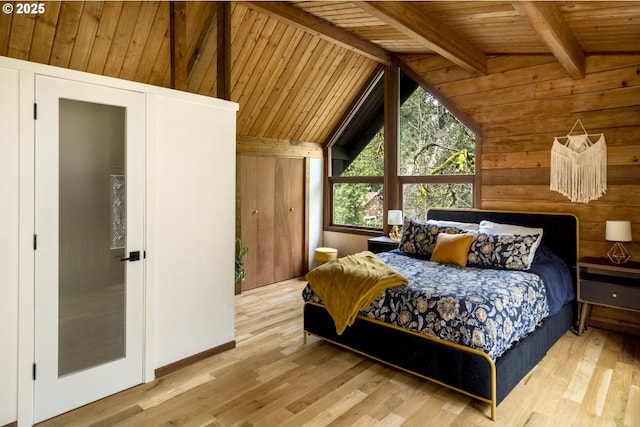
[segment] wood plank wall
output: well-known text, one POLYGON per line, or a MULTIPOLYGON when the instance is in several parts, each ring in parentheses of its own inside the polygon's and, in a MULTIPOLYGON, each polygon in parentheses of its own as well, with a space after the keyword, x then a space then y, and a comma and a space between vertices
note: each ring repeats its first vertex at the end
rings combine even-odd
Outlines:
MULTIPOLYGON (((500 56, 489 60, 489 76, 474 77, 443 59, 431 56, 413 56, 405 58, 412 67, 482 126, 480 170, 482 182, 480 208, 573 213, 580 219, 580 256, 605 256, 612 244, 604 239, 606 219, 631 220, 634 242, 625 245, 634 260, 640 261, 640 55, 593 55, 586 58, 586 78, 577 80, 571 79, 553 57, 545 55, 500 56), (561 194, 549 190, 550 172, 550 152, 554 136, 566 136, 578 118, 590 133, 604 132, 608 148, 608 191, 602 198, 588 203, 572 203, 561 194)), ((640 314, 626 311, 594 309, 592 323, 640 333, 640 314)))

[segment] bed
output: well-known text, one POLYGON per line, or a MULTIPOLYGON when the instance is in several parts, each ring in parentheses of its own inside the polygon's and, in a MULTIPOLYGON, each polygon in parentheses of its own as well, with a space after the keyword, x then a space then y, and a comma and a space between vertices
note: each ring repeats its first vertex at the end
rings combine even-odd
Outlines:
MULTIPOLYGON (((534 256, 525 269, 497 268, 477 263, 464 267, 451 266, 454 270, 442 273, 447 280, 437 279, 436 270, 443 269, 442 264, 428 261, 430 255, 407 249, 407 222, 400 249, 377 255, 385 262, 407 277, 409 285, 400 287, 392 287, 382 292, 367 309, 359 312, 353 323, 338 334, 335 321, 309 285, 303 290, 305 343, 309 333, 332 343, 463 393, 490 405, 491 419, 496 420, 497 406, 529 371, 543 358, 549 348, 576 323, 575 279, 578 254, 578 220, 574 215, 472 210, 430 209, 427 215, 428 222, 443 221, 477 224, 485 222, 543 229, 534 256), (440 318, 429 324, 438 313, 416 318, 413 314, 402 317, 399 300, 409 299, 406 295, 423 286, 418 271, 425 271, 430 279, 443 281, 442 290, 429 289, 426 293, 443 301, 448 294, 438 293, 453 291, 457 283, 465 280, 480 281, 481 276, 493 276, 496 270, 507 271, 507 276, 487 279, 489 285, 494 281, 510 282, 513 289, 496 287, 494 292, 503 292, 504 304, 500 308, 529 305, 530 311, 518 314, 526 320, 500 318, 513 332, 510 342, 495 344, 495 322, 488 331, 477 332, 473 326, 449 327, 444 323, 457 321, 440 307, 440 318), (519 290, 520 282, 532 282, 522 286, 541 286, 542 298, 530 290, 519 290), (552 268, 547 265, 547 255, 555 263, 552 268), (463 277, 469 273, 471 279, 463 277)), ((455 312, 481 312, 476 308, 485 304, 473 295, 471 302, 461 300, 455 312)), ((439 303, 419 301, 422 306, 432 305, 437 311, 439 303)), ((423 312, 415 307, 409 313, 423 312)), ((507 330, 503 324, 498 331, 507 330)), ((458 229, 455 233, 468 233, 458 229)))

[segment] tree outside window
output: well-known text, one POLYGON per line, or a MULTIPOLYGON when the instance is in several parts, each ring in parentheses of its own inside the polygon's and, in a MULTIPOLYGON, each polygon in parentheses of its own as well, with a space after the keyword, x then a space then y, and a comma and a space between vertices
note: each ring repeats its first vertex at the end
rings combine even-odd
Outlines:
POLYGON ((473 178, 475 174, 475 135, 444 107, 428 92, 419 86, 400 108, 400 136, 399 179, 402 190, 403 209, 405 216, 418 219, 425 219, 427 210, 431 207, 460 208, 472 207, 473 195, 473 178))
MULTIPOLYGON (((473 207, 473 184, 475 176, 475 135, 429 93, 404 74, 401 81, 400 134, 398 152, 398 176, 392 178, 391 183, 399 187, 405 216, 420 219, 425 219, 427 209, 434 207, 473 207)), ((383 86, 380 78, 361 107, 362 112, 355 112, 347 136, 330 148, 331 162, 333 174, 329 178, 332 204, 331 225, 373 229, 383 228, 384 197, 383 180, 385 155, 384 151, 383 108, 383 86)))

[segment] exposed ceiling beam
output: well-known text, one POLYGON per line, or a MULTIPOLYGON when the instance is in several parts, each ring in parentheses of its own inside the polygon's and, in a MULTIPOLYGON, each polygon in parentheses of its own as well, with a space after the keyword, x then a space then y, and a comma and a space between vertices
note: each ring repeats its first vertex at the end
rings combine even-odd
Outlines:
POLYGON ((203 29, 198 36, 195 46, 188 61, 187 69, 189 77, 190 76, 195 67, 196 64, 200 58, 200 54, 204 45, 209 37, 216 37, 216 3, 215 2, 208 10, 203 29))
POLYGON ((187 36, 186 2, 170 1, 170 36, 171 58, 171 87, 180 90, 186 90, 188 81, 187 36))
POLYGON ((391 56, 389 52, 375 44, 347 32, 332 24, 302 10, 286 3, 282 2, 270 2, 252 1, 244 4, 249 7, 258 10, 285 22, 307 32, 376 61, 388 65, 391 63, 391 56))
POLYGON ((216 28, 217 44, 217 53, 216 57, 217 61, 217 69, 216 74, 217 85, 216 96, 223 99, 230 100, 231 96, 231 79, 230 77, 231 71, 231 6, 228 2, 215 2, 217 22, 216 28))
POLYGON ((582 48, 562 15, 555 5, 550 2, 526 1, 514 1, 512 3, 515 8, 528 18, 532 26, 560 63, 574 79, 585 78, 585 60, 582 48))
POLYGON ((481 50, 470 44, 454 31, 435 19, 425 15, 416 5, 410 2, 375 2, 355 2, 356 5, 406 35, 422 44, 426 48, 446 58, 465 69, 475 74, 487 75, 487 59, 481 50))

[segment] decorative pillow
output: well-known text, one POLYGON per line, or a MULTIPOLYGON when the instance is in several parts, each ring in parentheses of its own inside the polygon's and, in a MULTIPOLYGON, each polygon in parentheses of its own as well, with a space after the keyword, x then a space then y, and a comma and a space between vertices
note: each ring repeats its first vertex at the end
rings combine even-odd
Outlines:
POLYGON ((479 225, 479 231, 498 233, 524 234, 543 234, 543 229, 534 227, 528 227, 517 225, 498 223, 493 222, 485 220, 482 220, 479 225))
POLYGON ((430 219, 426 221, 428 223, 437 225, 441 227, 453 227, 458 228, 462 230, 469 231, 479 231, 479 224, 454 221, 442 220, 436 220, 430 219))
POLYGON ((440 226, 436 224, 427 222, 422 222, 409 218, 405 218, 403 228, 403 232, 399 246, 399 250, 406 253, 427 256, 431 256, 436 243, 438 233, 459 234, 464 231, 460 228, 448 226, 440 226))
POLYGON ((542 240, 543 232, 543 228, 528 227, 517 225, 498 223, 484 220, 479 223, 479 232, 521 235, 539 235, 539 237, 532 246, 530 252, 528 262, 530 266, 533 262, 537 248, 539 247, 542 240))
POLYGON ((467 258, 471 244, 475 236, 471 234, 453 234, 441 233, 438 234, 436 244, 431 257, 431 261, 442 263, 453 264, 463 267, 467 266, 467 258))
POLYGON ((531 266, 532 257, 531 252, 534 245, 538 244, 541 239, 541 234, 531 234, 523 235, 503 233, 489 233, 481 232, 471 232, 474 236, 467 258, 467 265, 473 266, 497 268, 515 270, 528 270, 531 266))

